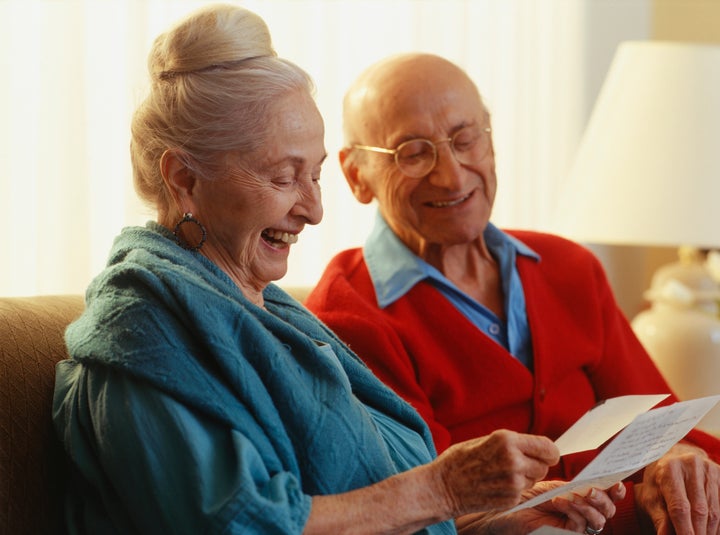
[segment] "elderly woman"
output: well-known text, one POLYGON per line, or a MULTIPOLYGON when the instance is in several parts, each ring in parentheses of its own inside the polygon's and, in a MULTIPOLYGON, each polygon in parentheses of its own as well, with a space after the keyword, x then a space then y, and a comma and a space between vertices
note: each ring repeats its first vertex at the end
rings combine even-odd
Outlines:
POLYGON ((54 407, 54 422, 70 459, 72 479, 68 492, 67 523, 72 533, 406 533, 425 529, 427 533, 453 533, 457 516, 470 532, 493 528, 524 533, 544 522, 580 530, 589 522, 601 528, 624 489, 619 487, 612 496, 598 490, 585 498, 557 499, 543 507, 502 516, 498 512, 552 485, 538 482, 558 459, 557 448, 546 438, 503 431, 454 446, 436 459, 429 430, 415 411, 382 384, 328 329, 272 282, 285 275, 289 250, 307 224, 318 224, 322 215, 318 179, 325 156, 323 123, 312 98, 312 82, 300 68, 275 56, 265 23, 251 12, 233 6, 215 6, 196 12, 156 40, 149 61, 153 88, 133 119, 131 148, 136 190, 157 212, 157 222, 123 230, 114 243, 108 265, 87 290, 85 314, 66 331, 71 359, 58 365, 54 407))

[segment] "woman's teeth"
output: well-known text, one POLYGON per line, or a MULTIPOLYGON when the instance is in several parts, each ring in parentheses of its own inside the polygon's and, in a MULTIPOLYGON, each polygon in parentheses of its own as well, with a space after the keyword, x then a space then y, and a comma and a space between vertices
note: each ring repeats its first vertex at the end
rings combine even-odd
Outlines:
POLYGON ((298 235, 278 230, 272 230, 271 229, 263 231, 262 236, 266 239, 283 242, 287 244, 295 244, 298 240, 298 235))

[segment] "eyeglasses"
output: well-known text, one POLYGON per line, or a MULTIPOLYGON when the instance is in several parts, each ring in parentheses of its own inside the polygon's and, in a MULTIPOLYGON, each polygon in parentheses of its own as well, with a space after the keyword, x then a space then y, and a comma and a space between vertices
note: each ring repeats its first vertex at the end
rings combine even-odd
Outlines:
POLYGON ((480 128, 476 125, 464 127, 454 133, 451 137, 435 141, 419 138, 403 142, 394 149, 355 144, 351 148, 393 155, 396 164, 402 173, 411 178, 420 178, 430 173, 435 167, 437 160, 437 144, 449 142, 452 152, 459 163, 468 165, 480 161, 487 155, 491 142, 491 127, 480 128))

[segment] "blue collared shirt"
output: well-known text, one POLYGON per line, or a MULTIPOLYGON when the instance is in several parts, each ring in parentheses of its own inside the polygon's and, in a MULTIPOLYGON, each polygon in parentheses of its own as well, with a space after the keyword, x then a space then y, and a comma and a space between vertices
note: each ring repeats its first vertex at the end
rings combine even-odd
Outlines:
POLYGON ((506 349, 527 367, 532 370, 532 347, 523 289, 516 265, 516 258, 518 254, 540 260, 539 255, 523 243, 489 223, 483 233, 488 249, 499 265, 505 303, 506 321, 501 320, 490 310, 462 291, 437 269, 410 251, 393 232, 378 212, 375 225, 365 244, 363 253, 376 293, 379 307, 384 308, 403 296, 418 282, 426 280, 440 291, 454 306, 478 328, 506 349))

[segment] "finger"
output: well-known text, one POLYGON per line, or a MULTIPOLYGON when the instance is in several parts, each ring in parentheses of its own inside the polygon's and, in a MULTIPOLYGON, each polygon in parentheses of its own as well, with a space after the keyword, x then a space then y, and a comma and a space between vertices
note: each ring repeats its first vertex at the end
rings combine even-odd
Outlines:
POLYGON ((720 534, 720 486, 714 478, 708 480, 706 484, 706 493, 708 505, 708 511, 707 534, 716 535, 720 534))
POLYGON ((545 478, 548 472, 548 465, 544 463, 534 460, 529 459, 526 463, 524 470, 524 474, 526 478, 532 482, 531 486, 545 478))
POLYGON ((587 524, 585 516, 574 507, 572 505, 571 500, 561 497, 556 497, 551 500, 552 505, 556 511, 564 515, 566 518, 563 528, 567 530, 582 532, 587 524))
POLYGON ((609 495, 613 502, 618 502, 624 500, 627 494, 627 490, 623 482, 619 482, 613 486, 607 491, 609 495))
POLYGON ((606 502, 598 498, 598 495, 605 493, 595 491, 595 495, 592 499, 601 503, 604 508, 609 504, 612 510, 608 516, 601 510, 595 507, 589 498, 576 495, 573 495, 570 505, 573 508, 585 519, 585 524, 596 530, 603 528, 609 516, 614 515, 614 506, 608 498, 606 502))
POLYGON ((694 459, 681 466, 685 475, 685 489, 692 522, 695 535, 706 535, 707 530, 709 506, 708 502, 706 468, 705 460, 699 457, 695 457, 694 459))
POLYGON ((551 466, 559 463, 559 451, 556 445, 549 438, 541 436, 524 434, 519 434, 518 439, 518 447, 526 456, 537 460, 544 464, 551 466))
POLYGON ((587 500, 588 504, 595 508, 605 519, 612 518, 616 512, 616 507, 610 496, 606 492, 592 488, 588 493, 584 499, 587 500))
POLYGON ((684 471, 680 464, 674 463, 667 466, 667 469, 658 485, 666 506, 667 513, 670 519, 670 522, 678 534, 690 534, 694 533, 693 519, 691 513, 691 504, 686 492, 685 477, 684 471))
POLYGON ((602 530, 607 522, 607 518, 585 500, 587 499, 574 494, 569 499, 557 497, 552 500, 552 506, 566 517, 564 528, 568 530, 575 530, 582 533, 588 525, 591 529, 602 530))
POLYGON ((652 526, 652 531, 658 535, 675 535, 670 529, 672 525, 669 518, 665 502, 660 494, 656 494, 653 498, 647 499, 645 507, 648 518, 652 526))

